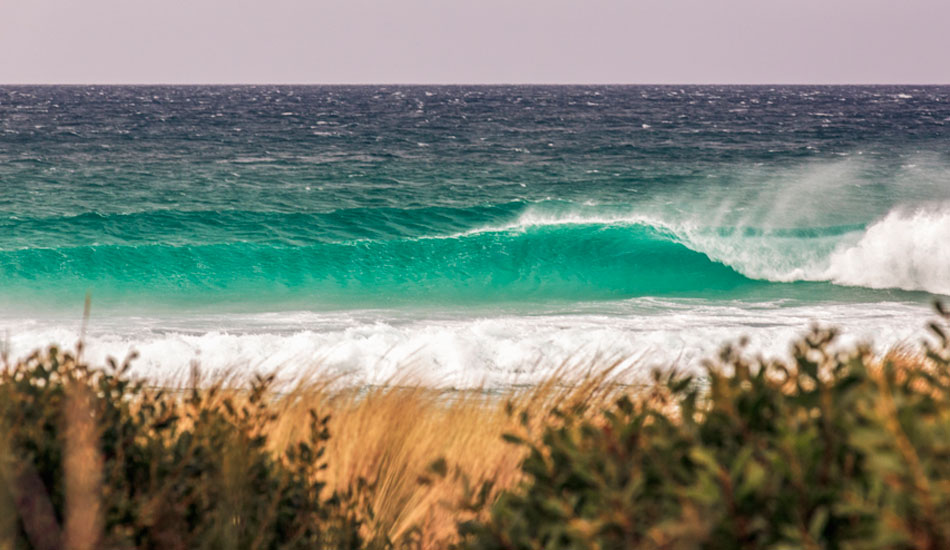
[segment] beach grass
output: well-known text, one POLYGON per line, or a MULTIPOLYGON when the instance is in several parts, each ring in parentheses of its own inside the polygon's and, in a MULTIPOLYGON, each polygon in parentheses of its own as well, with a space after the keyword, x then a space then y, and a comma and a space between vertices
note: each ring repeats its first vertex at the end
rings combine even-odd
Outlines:
POLYGON ((331 437, 326 443, 327 468, 323 477, 329 490, 341 493, 363 484, 368 488, 362 507, 373 512, 371 517, 362 517, 368 536, 382 535, 389 540, 413 540, 427 548, 444 547, 457 539, 456 527, 459 520, 480 517, 465 505, 486 482, 491 483, 490 499, 501 490, 512 488, 523 478, 519 465, 525 450, 504 441, 503 434, 517 432, 530 437, 539 432, 555 407, 567 405, 593 411, 607 405, 631 388, 617 381, 619 362, 595 368, 582 378, 568 378, 567 373, 557 373, 534 385, 490 392, 479 388, 445 390, 421 385, 393 384, 361 389, 337 388, 325 382, 303 382, 278 400, 279 412, 271 432, 270 447, 279 453, 300 439, 303 420, 311 409, 328 412, 331 437))

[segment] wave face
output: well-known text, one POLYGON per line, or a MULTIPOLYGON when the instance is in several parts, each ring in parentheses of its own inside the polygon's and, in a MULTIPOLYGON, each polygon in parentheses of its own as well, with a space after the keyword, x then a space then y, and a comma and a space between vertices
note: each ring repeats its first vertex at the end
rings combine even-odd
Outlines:
POLYGON ((286 294, 319 302, 433 300, 590 299, 725 290, 752 284, 747 278, 676 241, 675 237, 648 225, 571 224, 474 231, 463 234, 429 237, 298 244, 233 242, 179 246, 168 244, 116 244, 0 251, 0 275, 9 288, 22 281, 50 292, 73 292, 89 284, 103 290, 104 297, 144 292, 189 298, 206 293, 214 297, 262 293, 275 300, 286 294))
POLYGON ((941 206, 919 211, 896 210, 868 224, 799 228, 703 227, 629 212, 636 207, 617 208, 556 202, 447 209, 338 211, 310 215, 255 212, 153 212, 113 216, 93 215, 48 219, 25 219, 5 223, 12 234, 37 233, 35 227, 43 227, 45 240, 67 242, 87 233, 101 234, 103 243, 0 249, 0 280, 6 290, 63 299, 91 290, 103 304, 156 297, 169 303, 239 301, 302 302, 318 306, 566 300, 597 300, 652 296, 794 296, 802 292, 844 297, 850 291, 825 287, 791 288, 790 282, 826 282, 845 286, 950 294, 950 261, 943 246, 950 234, 950 209, 941 206), (189 227, 199 242, 179 242, 182 227, 189 227), (116 237, 112 228, 125 224, 135 228, 116 237))
MULTIPOLYGON (((950 258, 942 251, 950 235, 950 208, 937 206, 915 211, 900 208, 871 223, 799 228, 703 227, 687 222, 662 219, 662 213, 636 214, 637 206, 598 206, 551 201, 539 203, 514 203, 468 208, 362 209, 315 213, 170 211, 12 220, 5 224, 13 235, 30 235, 35 243, 60 246, 28 246, 13 239, 0 254, 0 280, 6 290, 66 299, 91 289, 104 304, 159 296, 170 303, 235 300, 300 301, 318 306, 565 300, 596 300, 652 296, 690 296, 795 295, 806 291, 788 286, 794 282, 826 282, 844 286, 950 294, 950 258), (96 244, 84 244, 86 234, 101 235, 96 244)), ((848 290, 810 286, 806 292, 845 296, 848 290)))

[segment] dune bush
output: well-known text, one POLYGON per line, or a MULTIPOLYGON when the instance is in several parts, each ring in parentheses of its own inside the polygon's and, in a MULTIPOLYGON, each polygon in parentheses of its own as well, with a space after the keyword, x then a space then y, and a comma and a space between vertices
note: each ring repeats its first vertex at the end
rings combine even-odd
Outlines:
POLYGON ((221 387, 197 388, 181 394, 151 389, 126 377, 128 363, 92 370, 71 354, 52 348, 6 368, 0 375, 0 474, 5 482, 0 497, 7 521, 0 530, 5 548, 237 548, 361 548, 357 521, 336 495, 324 496, 319 475, 326 439, 328 418, 309 410, 306 437, 277 455, 267 448, 268 429, 276 418, 267 396, 272 377, 256 377, 240 398, 225 395, 221 387))
POLYGON ((647 396, 623 396, 599 415, 563 408, 556 411, 557 422, 545 427, 539 441, 515 433, 505 436, 529 453, 521 466, 526 481, 490 502, 490 518, 460 523, 461 549, 645 549, 660 548, 841 549, 950 548, 950 343, 941 325, 933 324, 937 344, 928 344, 920 354, 893 354, 880 360, 866 347, 836 352, 836 331, 817 329, 795 345, 791 362, 746 357, 739 347, 727 347, 701 377, 656 373, 657 388, 647 396))

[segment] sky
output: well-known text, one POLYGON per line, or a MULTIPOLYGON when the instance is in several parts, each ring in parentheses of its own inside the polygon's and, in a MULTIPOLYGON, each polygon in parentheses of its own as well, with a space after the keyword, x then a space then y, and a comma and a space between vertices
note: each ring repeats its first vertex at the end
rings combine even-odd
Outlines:
POLYGON ((35 0, 0 0, 0 83, 122 84, 253 83, 341 84, 380 83, 599 83, 640 84, 655 83, 950 84, 950 0, 35 0))

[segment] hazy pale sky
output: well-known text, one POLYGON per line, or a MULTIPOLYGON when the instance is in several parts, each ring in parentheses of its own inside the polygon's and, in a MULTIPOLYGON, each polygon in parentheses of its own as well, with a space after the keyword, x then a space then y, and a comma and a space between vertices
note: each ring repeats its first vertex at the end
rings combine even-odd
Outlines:
POLYGON ((0 83, 945 83, 950 82, 950 0, 0 0, 0 83))

